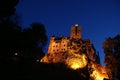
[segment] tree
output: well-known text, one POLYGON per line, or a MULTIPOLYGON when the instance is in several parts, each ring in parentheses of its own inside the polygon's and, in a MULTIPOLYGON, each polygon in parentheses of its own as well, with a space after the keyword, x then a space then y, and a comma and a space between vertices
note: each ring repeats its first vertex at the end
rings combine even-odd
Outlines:
POLYGON ((119 74, 120 76, 119 70, 120 72, 120 65, 119 67, 120 63, 119 61, 120 59, 120 35, 116 35, 116 36, 112 38, 110 37, 106 39, 103 43, 103 49, 105 54, 105 58, 104 61, 106 65, 106 69, 110 78, 110 79, 115 78, 120 79, 119 74))
POLYGON ((23 44, 24 42, 24 46, 28 54, 31 54, 31 56, 37 56, 41 57, 39 56, 44 55, 44 51, 43 51, 45 46, 47 42, 47 39, 45 27, 43 24, 39 23, 32 23, 30 26, 30 28, 24 29, 23 32, 23 38, 24 36, 23 40, 24 38, 23 44))
POLYGON ((15 17, 16 18, 15 16, 16 8, 15 8, 19 1, 20 0, 1 0, 0 3, 0 48, 1 46, 0 52, 0 56, 5 56, 3 57, 7 56, 11 53, 13 53, 12 51, 15 49, 18 42, 17 42, 19 37, 17 36, 20 35, 21 31, 21 27, 17 24, 19 23, 14 22, 16 21, 15 17))
POLYGON ((0 22, 4 20, 9 18, 10 16, 14 15, 16 10, 15 6, 18 4, 19 0, 0 0, 0 22))

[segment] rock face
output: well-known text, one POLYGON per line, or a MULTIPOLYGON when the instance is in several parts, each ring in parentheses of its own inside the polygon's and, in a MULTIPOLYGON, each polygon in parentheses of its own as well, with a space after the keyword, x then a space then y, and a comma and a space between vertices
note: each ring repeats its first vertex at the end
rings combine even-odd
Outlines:
POLYGON ((71 27, 71 32, 69 37, 61 36, 63 37, 57 37, 53 36, 51 37, 48 49, 48 51, 45 55, 41 60, 41 62, 48 63, 63 63, 68 67, 74 70, 82 69, 86 67, 87 67, 89 74, 90 72, 90 77, 93 78, 95 79, 93 80, 103 80, 103 78, 108 78, 108 77, 104 69, 101 65, 96 62, 97 61, 98 61, 100 60, 96 60, 95 56, 96 54, 95 48, 94 47, 90 40, 91 39, 82 39, 81 31, 82 31, 80 26, 77 24, 75 24, 75 25, 71 27), (100 68, 98 70, 96 67, 96 66, 100 68), (101 76, 102 74, 102 78, 101 76), (103 72, 100 72, 101 71, 103 72), (95 75, 96 74, 98 75, 95 75))

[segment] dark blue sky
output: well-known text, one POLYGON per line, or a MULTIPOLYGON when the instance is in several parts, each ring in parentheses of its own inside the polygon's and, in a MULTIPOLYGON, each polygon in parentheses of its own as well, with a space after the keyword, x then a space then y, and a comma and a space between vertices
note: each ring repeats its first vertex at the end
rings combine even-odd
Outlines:
POLYGON ((53 35, 60 37, 61 35, 68 36, 70 35, 70 27, 77 23, 82 26, 82 39, 86 39, 89 38, 94 45, 94 46, 98 52, 99 50, 102 65, 104 65, 104 55, 102 47, 102 44, 106 37, 113 37, 118 34, 120 34, 120 0, 20 0, 19 4, 17 6, 17 12, 21 14, 22 26, 25 28, 29 27, 29 25, 33 22, 39 22, 44 24, 47 32, 48 40, 53 35))

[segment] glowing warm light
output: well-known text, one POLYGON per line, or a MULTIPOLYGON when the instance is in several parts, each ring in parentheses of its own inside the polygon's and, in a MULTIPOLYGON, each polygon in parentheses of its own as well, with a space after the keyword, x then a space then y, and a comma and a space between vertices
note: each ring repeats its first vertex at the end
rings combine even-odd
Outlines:
POLYGON ((95 70, 96 71, 92 71, 94 72, 90 75, 96 80, 103 80, 104 78, 99 72, 95 70))
POLYGON ((49 63, 47 56, 44 56, 40 61, 40 62, 49 63))
POLYGON ((73 57, 69 57, 66 61, 66 64, 71 68, 75 70, 77 69, 84 68, 87 64, 86 56, 85 55, 81 55, 77 54, 73 57))
POLYGON ((80 59, 72 58, 73 59, 69 59, 67 62, 68 66, 71 68, 75 70, 81 68, 85 66, 81 63, 83 62, 80 62, 80 59))
POLYGON ((93 63, 92 65, 93 71, 93 73, 89 75, 95 79, 93 80, 103 80, 105 78, 109 79, 107 73, 106 73, 104 68, 101 66, 97 64, 93 63))

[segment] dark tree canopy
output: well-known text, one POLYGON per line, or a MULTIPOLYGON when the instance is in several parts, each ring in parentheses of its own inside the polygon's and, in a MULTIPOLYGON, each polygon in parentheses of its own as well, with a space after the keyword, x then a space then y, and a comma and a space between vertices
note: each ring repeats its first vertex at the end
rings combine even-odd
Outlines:
POLYGON ((12 50, 16 48, 15 44, 16 46, 18 42, 17 43, 17 39, 21 32, 21 28, 18 24, 14 22, 16 20, 14 20, 16 18, 13 18, 13 20, 12 19, 12 16, 14 16, 16 11, 16 8, 15 8, 19 1, 20 0, 1 0, 0 3, 0 45, 1 43, 0 48, 1 46, 0 55, 4 56, 2 55, 8 56, 6 55, 11 54, 9 53, 13 51, 12 50))
POLYGON ((36 46, 43 48, 41 47, 44 47, 46 45, 47 39, 45 27, 43 24, 37 23, 32 23, 31 26, 32 31, 34 40, 35 43, 36 41, 36 44, 40 44, 36 46))
POLYGON ((42 55, 44 53, 43 50, 47 42, 47 37, 45 27, 43 24, 39 23, 32 23, 29 28, 23 30, 23 38, 24 40, 23 41, 24 49, 26 49, 28 53, 35 54, 38 56, 40 56, 40 52, 42 55))
POLYGON ((18 14, 16 14, 16 6, 19 2, 19 0, 0 0, 0 48, 1 46, 0 52, 0 56, 5 57, 12 56, 16 53, 18 53, 18 55, 26 57, 39 56, 43 55, 43 50, 47 42, 47 39, 45 27, 43 24, 39 23, 31 23, 30 27, 23 30, 22 31, 22 26, 19 25, 19 18, 20 18, 18 14))
POLYGON ((14 15, 16 10, 15 6, 18 4, 19 0, 0 0, 0 19, 2 19, 6 17, 8 17, 14 15))
POLYGON ((40 56, 44 54, 43 50, 47 42, 47 37, 45 27, 43 24, 39 23, 32 23, 29 28, 27 28, 22 31, 21 27, 11 21, 12 22, 7 21, 5 22, 0 24, 0 38, 1 36, 0 42, 1 46, 0 44, 1 49, 0 52, 1 50, 1 55, 7 56, 8 55, 12 55, 16 52, 17 52, 25 56, 40 56))
POLYGON ((106 65, 106 69, 109 75, 109 76, 111 79, 114 78, 120 79, 119 74, 120 76, 119 70, 120 72, 120 35, 116 35, 116 36, 112 38, 110 37, 107 38, 103 43, 103 47, 105 55, 105 59, 104 60, 106 65))

